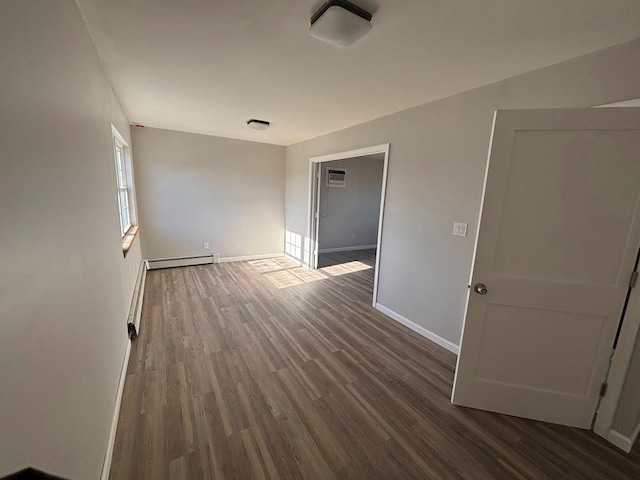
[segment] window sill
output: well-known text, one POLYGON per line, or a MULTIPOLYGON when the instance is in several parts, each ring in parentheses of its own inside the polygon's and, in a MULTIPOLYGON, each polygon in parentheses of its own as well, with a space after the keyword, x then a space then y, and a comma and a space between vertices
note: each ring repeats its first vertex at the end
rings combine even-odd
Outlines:
POLYGON ((132 225, 127 231, 124 236, 122 240, 122 246, 123 256, 125 257, 130 249, 137 234, 139 229, 139 225, 132 225))

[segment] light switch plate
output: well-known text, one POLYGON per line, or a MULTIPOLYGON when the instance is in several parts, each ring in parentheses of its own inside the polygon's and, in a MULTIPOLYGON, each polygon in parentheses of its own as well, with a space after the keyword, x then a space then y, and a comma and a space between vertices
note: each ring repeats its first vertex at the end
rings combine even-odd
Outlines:
POLYGON ((467 228, 468 224, 466 223, 454 222, 453 233, 454 236, 457 236, 466 237, 467 233, 467 228))

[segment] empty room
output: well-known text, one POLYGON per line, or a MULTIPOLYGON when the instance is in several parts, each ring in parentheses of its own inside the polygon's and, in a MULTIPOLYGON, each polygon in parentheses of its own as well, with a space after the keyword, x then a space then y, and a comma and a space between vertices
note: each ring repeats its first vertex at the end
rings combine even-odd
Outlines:
POLYGON ((639 0, 523 0, 504 2, 469 0, 1 0, 0 15, 0 478, 132 479, 639 479, 640 473, 640 18, 639 0))

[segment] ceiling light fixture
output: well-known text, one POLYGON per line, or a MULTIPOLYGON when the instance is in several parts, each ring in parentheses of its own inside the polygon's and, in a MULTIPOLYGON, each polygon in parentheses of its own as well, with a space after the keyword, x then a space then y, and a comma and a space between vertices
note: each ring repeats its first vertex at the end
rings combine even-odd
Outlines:
POLYGON ((320 8, 311 18, 309 31, 312 36, 326 42, 339 47, 345 47, 350 45, 363 36, 371 29, 371 22, 372 14, 361 8, 345 0, 330 0, 323 4, 320 8))
POLYGON ((270 126, 270 122, 262 120, 255 119, 251 119, 246 122, 248 127, 249 127, 256 130, 265 130, 269 128, 270 126))

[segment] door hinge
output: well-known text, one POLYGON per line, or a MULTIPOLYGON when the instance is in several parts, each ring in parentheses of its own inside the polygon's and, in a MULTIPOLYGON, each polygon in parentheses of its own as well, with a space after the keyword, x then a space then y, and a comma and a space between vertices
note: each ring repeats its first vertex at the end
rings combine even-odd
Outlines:
POLYGON ((629 289, 633 289, 636 284, 638 279, 639 274, 638 271, 634 271, 631 276, 629 284, 629 289))
POLYGON ((603 383, 601 384, 600 393, 600 397, 604 397, 606 393, 608 386, 608 384, 607 383, 603 383))
POLYGON ((138 335, 137 332, 136 328, 134 323, 128 323, 127 326, 127 330, 129 339, 132 341, 136 339, 138 335))

